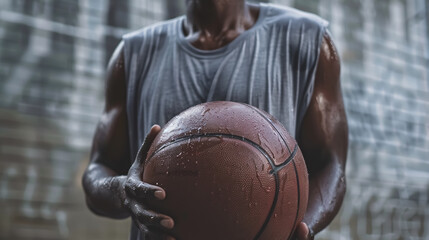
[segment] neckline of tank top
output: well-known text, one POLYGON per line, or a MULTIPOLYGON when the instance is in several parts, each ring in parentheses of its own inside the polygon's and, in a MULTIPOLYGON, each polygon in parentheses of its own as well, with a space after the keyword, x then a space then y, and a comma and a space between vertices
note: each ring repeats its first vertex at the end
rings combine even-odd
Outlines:
POLYGON ((193 46, 185 37, 182 29, 183 23, 185 20, 186 16, 182 16, 179 20, 177 25, 177 29, 178 37, 177 37, 179 45, 182 46, 185 51, 192 55, 196 57, 203 58, 210 58, 221 57, 235 49, 236 46, 245 39, 245 37, 256 30, 263 22, 266 16, 267 10, 267 5, 269 4, 263 3, 259 3, 260 12, 258 18, 253 26, 241 34, 236 38, 232 41, 226 45, 220 48, 212 50, 205 50, 199 49, 193 46))

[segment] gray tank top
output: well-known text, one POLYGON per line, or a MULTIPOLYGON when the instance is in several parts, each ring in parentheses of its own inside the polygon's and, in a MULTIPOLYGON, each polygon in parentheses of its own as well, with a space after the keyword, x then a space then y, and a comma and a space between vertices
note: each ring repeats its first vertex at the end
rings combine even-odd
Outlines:
MULTIPOLYGON (((276 117, 295 138, 311 98, 319 54, 319 48, 328 23, 315 15, 289 8, 268 4, 260 4, 260 12, 257 22, 250 28, 224 47, 208 51, 195 48, 185 38, 182 28, 185 16, 180 17, 138 30, 124 36, 124 53, 127 84, 127 109, 131 154, 130 162, 133 162, 137 152, 152 124, 163 125, 180 112, 192 106, 205 102, 222 100, 247 103, 262 109, 276 117)), ((130 240, 143 239, 133 223, 130 240)))

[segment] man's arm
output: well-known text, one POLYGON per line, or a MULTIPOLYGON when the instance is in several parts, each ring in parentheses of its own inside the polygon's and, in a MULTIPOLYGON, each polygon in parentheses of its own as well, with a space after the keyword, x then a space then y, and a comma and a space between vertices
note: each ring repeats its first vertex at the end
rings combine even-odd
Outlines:
POLYGON ((160 130, 160 127, 156 125, 151 129, 137 155, 136 159, 131 166, 130 159, 127 118, 126 111, 126 86, 124 66, 123 43, 121 43, 114 53, 109 63, 107 73, 105 108, 98 124, 94 138, 89 164, 83 176, 82 181, 88 207, 96 214, 112 218, 125 218, 131 216, 144 235, 150 239, 173 239, 162 231, 173 228, 175 222, 169 217, 148 209, 143 205, 153 201, 158 201, 164 199, 166 194, 162 188, 145 183, 141 181, 144 163, 149 147, 160 130))
POLYGON ((119 190, 126 177, 130 164, 128 132, 128 127, 126 113, 126 90, 124 64, 122 49, 122 42, 114 53, 108 65, 106 78, 105 107, 97 126, 93 141, 90 159, 90 163, 83 176, 82 182, 86 195, 86 201, 89 208, 96 214, 113 218, 125 218, 130 215, 122 206, 120 192, 119 190))
MULTIPOLYGON (((311 101, 303 121, 299 135, 298 141, 308 168, 309 174, 309 201, 306 214, 304 218, 303 222, 307 224, 312 235, 319 232, 327 226, 333 219, 341 206, 346 191, 345 174, 345 168, 348 144, 348 131, 347 122, 341 90, 340 81, 340 61, 335 47, 330 37, 326 34, 323 39, 314 86, 314 90, 311 101)), ((299 237, 299 239, 312 239, 308 237, 299 237)))

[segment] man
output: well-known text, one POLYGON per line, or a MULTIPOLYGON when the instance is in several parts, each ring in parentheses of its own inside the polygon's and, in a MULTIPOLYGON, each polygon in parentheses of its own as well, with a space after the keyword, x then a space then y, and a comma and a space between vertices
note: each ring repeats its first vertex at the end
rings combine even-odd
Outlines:
POLYGON ((224 100, 249 103, 274 115, 298 141, 308 167, 310 184, 309 202, 305 218, 294 233, 296 239, 310 239, 329 224, 339 210, 345 193, 345 165, 347 152, 348 130, 339 81, 340 63, 335 47, 326 30, 327 23, 316 16, 289 8, 282 8, 267 4, 251 5, 242 0, 187 0, 187 15, 127 35, 114 53, 108 67, 105 109, 95 134, 90 163, 83 177, 83 181, 88 207, 96 214, 113 218, 125 218, 130 216, 134 219, 130 239, 174 239, 163 231, 174 227, 174 219, 145 207, 144 203, 163 200, 167 193, 160 187, 141 182, 142 166, 148 148, 161 128, 157 124, 163 125, 171 118, 188 107, 207 101, 224 100), (146 134, 147 138, 137 154, 146 134))

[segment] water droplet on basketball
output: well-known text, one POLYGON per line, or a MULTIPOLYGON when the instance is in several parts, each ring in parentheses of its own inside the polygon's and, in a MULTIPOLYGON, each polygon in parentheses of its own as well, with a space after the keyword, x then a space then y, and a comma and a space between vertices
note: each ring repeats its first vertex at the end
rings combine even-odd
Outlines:
POLYGON ((258 138, 259 145, 261 145, 261 134, 259 133, 257 134, 258 138))
POLYGON ((203 116, 208 112, 210 111, 210 108, 208 108, 204 110, 201 114, 203 116))

